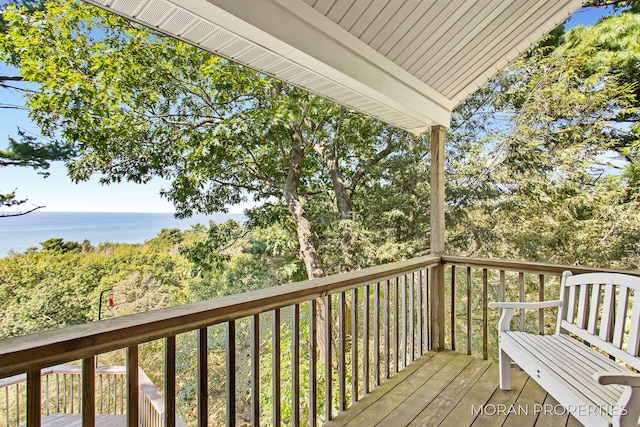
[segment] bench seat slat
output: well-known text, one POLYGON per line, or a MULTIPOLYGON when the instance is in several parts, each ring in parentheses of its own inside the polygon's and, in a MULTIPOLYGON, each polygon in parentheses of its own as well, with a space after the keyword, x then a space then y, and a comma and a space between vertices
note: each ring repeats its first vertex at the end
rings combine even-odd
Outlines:
MULTIPOLYGON (((547 371, 544 365, 540 366, 539 361, 531 354, 524 350, 519 346, 510 346, 508 350, 510 356, 517 361, 520 367, 544 389, 548 392, 562 405, 566 407, 570 405, 577 407, 584 404, 583 400, 574 394, 574 387, 569 383, 556 375, 547 371)), ((588 414, 588 417, 582 416, 578 420, 589 427, 611 427, 611 417, 607 414, 588 414)), ((506 346, 502 348, 506 351, 509 346, 505 343, 509 342, 508 338, 503 340, 506 346)), ((507 338, 504 334, 501 338, 507 338)))
MULTIPOLYGON (((547 340, 546 345, 550 352, 549 357, 559 364, 559 374, 574 381, 577 389, 579 384, 580 389, 584 391, 589 400, 596 401, 601 398, 609 402, 616 402, 621 396, 623 389, 621 385, 602 386, 595 381, 592 376, 594 372, 602 371, 627 372, 624 368, 616 364, 612 365, 611 360, 594 351, 584 351, 587 347, 583 344, 565 335, 560 335, 551 340, 547 340)), ((539 345, 534 336, 531 345, 539 345)))
MULTIPOLYGON (((563 379, 574 394, 578 395, 583 403, 597 405, 610 405, 618 401, 622 393, 622 387, 618 385, 612 386, 603 386, 597 383, 592 377, 593 372, 604 371, 626 372, 625 370, 614 362, 590 349, 583 344, 565 335, 558 335, 540 336, 524 333, 506 332, 507 336, 512 339, 514 344, 520 346, 522 350, 531 354, 547 369, 548 374, 563 379), (567 352, 571 348, 571 358, 567 357, 567 352)), ((536 375, 530 375, 537 381, 536 375)))

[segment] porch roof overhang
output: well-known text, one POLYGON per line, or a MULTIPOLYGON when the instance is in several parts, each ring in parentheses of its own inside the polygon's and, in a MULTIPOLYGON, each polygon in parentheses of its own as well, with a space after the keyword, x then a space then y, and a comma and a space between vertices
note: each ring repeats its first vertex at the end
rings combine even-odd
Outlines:
POLYGON ((85 0, 161 32, 295 85, 412 132, 420 133, 434 125, 448 126, 452 109, 529 47, 571 15, 582 4, 581 0, 253 0, 85 0))

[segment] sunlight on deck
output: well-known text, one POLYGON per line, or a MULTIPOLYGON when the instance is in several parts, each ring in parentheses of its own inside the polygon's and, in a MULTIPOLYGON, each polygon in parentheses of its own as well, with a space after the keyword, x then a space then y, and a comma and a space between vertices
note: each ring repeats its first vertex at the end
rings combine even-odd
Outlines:
POLYGON ((561 415, 562 409, 543 412, 544 408, 553 409, 558 403, 522 371, 513 368, 511 392, 498 389, 498 364, 452 351, 425 354, 380 387, 332 420, 325 426, 452 426, 458 427, 471 426, 581 426, 578 422, 567 414, 561 415))

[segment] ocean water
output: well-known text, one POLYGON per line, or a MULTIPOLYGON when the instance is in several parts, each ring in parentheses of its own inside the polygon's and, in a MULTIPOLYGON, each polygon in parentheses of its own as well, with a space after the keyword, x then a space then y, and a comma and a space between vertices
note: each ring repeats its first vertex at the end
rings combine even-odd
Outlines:
POLYGON ((247 218, 242 214, 217 214, 209 216, 201 215, 186 219, 176 219, 171 213, 92 213, 70 212, 47 212, 37 211, 18 217, 8 217, 0 218, 0 257, 5 257, 10 250, 22 252, 31 247, 40 247, 39 243, 52 238, 62 238, 66 241, 72 241, 81 242, 88 239, 94 246, 102 242, 125 243, 141 243, 156 236, 164 228, 177 228, 185 230, 198 223, 208 225, 209 221, 220 223, 230 219, 243 223, 247 218))

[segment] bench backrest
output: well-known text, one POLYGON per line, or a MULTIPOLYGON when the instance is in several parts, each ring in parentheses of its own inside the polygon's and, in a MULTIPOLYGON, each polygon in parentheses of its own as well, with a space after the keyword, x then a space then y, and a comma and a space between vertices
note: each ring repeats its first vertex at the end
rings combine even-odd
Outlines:
POLYGON ((639 353, 640 349, 640 277, 615 273, 590 273, 573 275, 567 270, 561 279, 560 298, 563 302, 558 314, 557 333, 571 333, 635 368, 640 369, 639 353))

